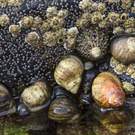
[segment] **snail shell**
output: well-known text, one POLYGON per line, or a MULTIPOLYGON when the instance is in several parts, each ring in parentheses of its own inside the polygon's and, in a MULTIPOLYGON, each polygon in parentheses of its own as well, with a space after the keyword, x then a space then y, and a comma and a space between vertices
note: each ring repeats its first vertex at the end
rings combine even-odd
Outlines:
POLYGON ((122 36, 114 40, 111 46, 111 52, 114 58, 123 63, 124 64, 129 64, 135 62, 135 36, 122 36))
MULTIPOLYGON (((13 108, 13 103, 11 99, 11 97, 7 89, 4 85, 0 84, 0 112, 3 112, 4 110, 8 111, 7 110, 11 109, 12 106, 13 108)), ((1 115, 1 114, 0 113, 0 115, 1 115)))
POLYGON ((36 111, 42 109, 43 105, 47 103, 48 103, 50 96, 50 92, 47 86, 44 82, 40 81, 37 82, 31 86, 30 86, 24 90, 22 94, 21 93, 21 98, 23 102, 28 108, 30 111, 36 111))
POLYGON ((122 86, 118 78, 112 74, 108 72, 102 72, 104 73, 100 73, 94 80, 92 87, 92 95, 94 99, 97 103, 100 106, 104 108, 114 108, 119 107, 123 105, 125 100, 125 94, 122 88, 122 86))
POLYGON ((73 56, 69 56, 65 58, 61 61, 60 62, 57 66, 54 73, 54 77, 56 81, 59 85, 63 87, 70 92, 74 94, 76 94, 77 93, 82 79, 81 78, 82 74, 84 69, 83 64, 77 57, 73 56))
POLYGON ((79 115, 77 107, 73 102, 66 97, 58 97, 60 98, 56 98, 51 104, 49 108, 48 115, 49 118, 55 121, 60 122, 65 122, 69 123, 76 122, 76 121, 79 117, 79 115))

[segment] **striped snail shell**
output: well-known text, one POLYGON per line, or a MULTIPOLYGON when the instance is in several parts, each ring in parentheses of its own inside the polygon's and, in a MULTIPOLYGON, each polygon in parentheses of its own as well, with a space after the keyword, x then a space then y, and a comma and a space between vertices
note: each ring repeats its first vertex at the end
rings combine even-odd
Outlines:
POLYGON ((79 112, 76 102, 74 102, 72 95, 66 91, 62 88, 60 87, 56 87, 55 90, 56 90, 55 94, 55 98, 50 105, 48 113, 48 117, 53 120, 57 122, 72 123, 76 123, 78 120, 80 115, 79 112))
POLYGON ((80 86, 80 85, 82 78, 82 74, 84 69, 83 64, 80 60, 80 59, 75 56, 70 55, 70 56, 65 57, 64 59, 60 61, 60 62, 56 67, 54 74, 54 77, 57 83, 58 84, 64 88, 68 91, 74 94, 76 94, 77 93, 80 86))

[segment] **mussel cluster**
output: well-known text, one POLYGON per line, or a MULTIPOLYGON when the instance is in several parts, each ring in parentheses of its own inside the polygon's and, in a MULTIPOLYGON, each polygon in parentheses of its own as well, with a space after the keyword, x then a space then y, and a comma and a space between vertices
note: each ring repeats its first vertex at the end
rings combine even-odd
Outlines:
POLYGON ((0 0, 0 25, 0 121, 4 121, 4 126, 6 130, 2 131, 2 124, 0 124, 0 135, 13 135, 23 135, 34 134, 33 131, 37 132, 43 130, 43 134, 72 135, 99 135, 116 135, 114 134, 128 135, 128 130, 131 134, 132 129, 129 125, 135 116, 134 110, 135 106, 135 4, 134 0, 75 0, 70 2, 67 0, 39 0, 35 1, 11 0, 0 0), (21 122, 22 128, 18 127, 21 122), (18 134, 13 132, 14 128, 18 134), (15 123, 11 121, 15 119, 15 123), (38 8, 36 13, 35 8, 38 8))

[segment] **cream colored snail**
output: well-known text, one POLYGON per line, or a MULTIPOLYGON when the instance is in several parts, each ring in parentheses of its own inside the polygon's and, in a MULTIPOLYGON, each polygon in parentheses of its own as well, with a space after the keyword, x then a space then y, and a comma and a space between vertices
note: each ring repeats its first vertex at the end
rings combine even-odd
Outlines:
POLYGON ((81 78, 84 68, 82 63, 77 57, 70 55, 72 56, 69 56, 65 58, 61 61, 60 62, 57 66, 54 73, 54 77, 56 81, 59 85, 63 87, 67 90, 74 94, 76 94, 77 93, 81 82, 81 78))
POLYGON ((47 102, 48 102, 49 98, 50 98, 50 94, 49 90, 47 86, 44 82, 40 81, 37 82, 31 86, 30 86, 24 90, 21 96, 21 98, 24 104, 28 107, 30 111, 36 111, 42 108, 39 107, 41 106, 47 102))
POLYGON ((122 36, 119 38, 114 40, 111 46, 111 52, 114 58, 123 63, 124 64, 129 64, 135 62, 135 36, 122 36))

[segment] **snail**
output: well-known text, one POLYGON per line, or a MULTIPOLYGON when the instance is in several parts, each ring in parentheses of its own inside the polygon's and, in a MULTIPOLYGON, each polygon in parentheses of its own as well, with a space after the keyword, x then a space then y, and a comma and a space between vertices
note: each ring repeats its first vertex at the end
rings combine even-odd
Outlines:
POLYGON ((54 77, 57 83, 58 84, 63 87, 68 91, 74 94, 78 94, 77 93, 79 89, 82 78, 82 75, 84 68, 83 64, 80 59, 75 56, 71 55, 64 58, 64 59, 60 61, 58 65, 56 66, 54 74, 54 77))
POLYGON ((129 36, 131 35, 124 35, 120 36, 120 37, 113 40, 111 47, 111 53, 115 59, 116 59, 124 64, 130 64, 134 62, 135 62, 135 36, 133 35, 129 36))
POLYGON ((0 84, 0 116, 3 116, 7 114, 14 113, 16 111, 15 108, 14 103, 9 92, 8 93, 8 89, 2 84, 0 84))
POLYGON ((27 87, 29 88, 25 88, 21 95, 22 102, 26 105, 29 110, 33 112, 40 110, 49 104, 50 96, 50 91, 48 87, 45 82, 41 81, 39 81, 33 84, 34 85, 27 87))
POLYGON ((116 76, 109 72, 103 72, 99 74, 94 80, 92 86, 92 95, 94 99, 99 106, 103 108, 115 108, 119 107, 123 105, 125 100, 125 94, 122 88, 122 85, 118 78, 116 76))
POLYGON ((72 123, 76 123, 78 120, 80 116, 80 115, 76 102, 72 99, 75 98, 71 96, 70 93, 68 95, 67 91, 66 91, 62 88, 58 86, 57 86, 55 87, 54 88, 55 93, 55 97, 54 99, 50 105, 48 112, 48 117, 53 120, 57 122, 72 123))

